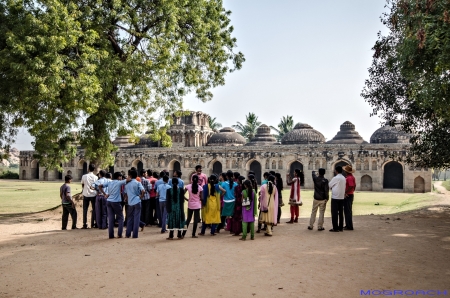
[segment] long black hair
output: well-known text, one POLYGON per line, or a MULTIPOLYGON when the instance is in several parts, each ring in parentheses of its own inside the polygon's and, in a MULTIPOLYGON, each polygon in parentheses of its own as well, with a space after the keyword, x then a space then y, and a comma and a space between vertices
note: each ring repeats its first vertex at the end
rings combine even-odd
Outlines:
POLYGON ((229 185, 230 191, 232 189, 233 185, 233 172, 231 171, 227 171, 226 175, 228 179, 227 179, 229 183, 229 185))
POLYGON ((214 196, 215 194, 215 185, 217 182, 217 176, 213 174, 209 178, 210 189, 209 194, 210 196, 214 196))
POLYGON ((273 185, 275 180, 275 176, 271 175, 268 178, 268 192, 270 196, 273 192, 273 185))
POLYGON ((304 173, 299 169, 296 169, 293 171, 297 174, 297 178, 298 177, 300 181, 300 185, 302 185, 303 187, 305 179, 304 177, 304 173))
POLYGON ((245 187, 247 191, 248 197, 250 200, 250 202, 252 202, 254 198, 252 197, 254 197, 253 193, 253 189, 252 182, 249 180, 245 180, 243 184, 245 187))
POLYGON ((280 193, 283 188, 283 180, 280 173, 276 173, 275 175, 276 179, 276 187, 280 193))
POLYGON ((173 194, 173 200, 176 204, 178 202, 178 198, 179 196, 178 192, 179 192, 178 183, 178 181, 179 183, 178 178, 172 178, 173 194))
POLYGON ((253 188, 255 191, 256 194, 258 191, 258 187, 257 182, 255 178, 254 174, 249 174, 248 177, 251 183, 253 188))
POLYGON ((242 185, 244 180, 245 180, 245 177, 243 176, 239 176, 237 179, 239 184, 242 185))
POLYGON ((193 175, 192 178, 192 192, 193 194, 197 194, 198 192, 198 181, 199 179, 197 175, 193 175))
POLYGON ((226 181, 227 181, 227 174, 224 172, 220 174, 223 180, 226 181))

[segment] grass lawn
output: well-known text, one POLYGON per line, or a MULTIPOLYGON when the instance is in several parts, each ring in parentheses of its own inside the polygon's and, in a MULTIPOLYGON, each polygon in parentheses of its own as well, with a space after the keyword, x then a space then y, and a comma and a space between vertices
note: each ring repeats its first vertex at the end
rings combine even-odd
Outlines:
MULTIPOLYGON (((46 182, 34 181, 10 180, 0 179, 0 214, 22 213, 42 211, 56 206, 60 204, 59 189, 63 182, 46 182)), ((72 183, 72 192, 77 193, 81 191, 81 183, 72 183)))
POLYGON ((450 180, 447 180, 442 182, 442 186, 446 188, 446 189, 450 191, 450 180))
MULTIPOLYGON (((36 212, 48 209, 56 206, 60 204, 59 191, 62 182, 47 182, 33 181, 11 180, 0 180, 0 214, 36 212)), ((411 210, 432 204, 434 198, 431 193, 419 194, 408 193, 366 192, 356 192, 353 209, 354 215, 381 214, 388 214, 411 210), (378 201, 379 205, 375 205, 378 201)), ((300 217, 309 217, 311 212, 313 196, 313 191, 309 190, 301 190, 301 196, 304 203, 300 210, 300 217)), ((289 217, 289 205, 287 204, 289 195, 289 190, 283 190, 283 196, 285 205, 282 209, 283 217, 289 217)), ((72 193, 75 194, 81 192, 81 183, 72 183, 72 193)), ((328 201, 326 215, 330 217, 330 203, 328 201)))

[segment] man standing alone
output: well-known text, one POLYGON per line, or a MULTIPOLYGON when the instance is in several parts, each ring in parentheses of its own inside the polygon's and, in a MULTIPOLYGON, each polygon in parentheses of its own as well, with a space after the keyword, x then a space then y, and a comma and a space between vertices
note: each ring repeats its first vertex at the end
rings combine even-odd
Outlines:
POLYGON ((88 229, 87 222, 87 214, 89 206, 89 203, 91 203, 92 212, 91 217, 91 228, 96 228, 97 226, 95 219, 95 203, 97 192, 94 188, 94 184, 99 178, 93 173, 95 169, 95 165, 90 163, 89 168, 89 173, 82 176, 81 182, 83 190, 82 192, 83 196, 83 225, 82 229, 88 229))
POLYGON ((346 180, 342 173, 343 170, 341 166, 337 166, 335 169, 336 176, 332 178, 332 179, 329 183, 329 188, 331 188, 332 194, 331 207, 332 219, 332 223, 333 227, 329 232, 336 232, 343 231, 343 209, 345 192, 346 180))
POLYGON ((310 219, 310 223, 307 230, 313 230, 314 223, 316 218, 317 210, 318 208, 319 210, 318 231, 323 231, 324 215, 329 197, 329 184, 328 186, 329 181, 324 177, 325 173, 325 169, 321 168, 319 170, 319 175, 317 178, 315 171, 312 172, 312 176, 314 184, 314 198, 311 216, 310 219))
POLYGON ((354 193, 356 186, 356 181, 354 176, 352 174, 356 171, 349 165, 346 166, 342 169, 347 173, 346 178, 346 185, 344 203, 344 214, 346 226, 343 228, 346 230, 353 230, 352 213, 352 208, 354 197, 354 193))

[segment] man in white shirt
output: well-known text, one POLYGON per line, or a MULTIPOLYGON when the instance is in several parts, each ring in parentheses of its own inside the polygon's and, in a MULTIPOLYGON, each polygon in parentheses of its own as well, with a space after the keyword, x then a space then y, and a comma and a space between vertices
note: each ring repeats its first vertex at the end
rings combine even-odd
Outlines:
POLYGON ((95 165, 91 163, 89 166, 89 173, 82 176, 81 180, 83 191, 82 190, 83 198, 83 225, 82 229, 88 229, 87 222, 87 214, 89 206, 90 202, 92 206, 91 225, 91 228, 96 228, 97 226, 95 219, 95 201, 97 193, 94 187, 94 183, 98 180, 98 177, 93 173, 95 169, 95 165))
POLYGON ((335 169, 336 176, 332 178, 329 183, 329 187, 332 191, 331 200, 331 207, 332 221, 333 229, 330 230, 330 232, 343 232, 343 222, 344 220, 343 215, 343 211, 345 194, 346 182, 346 178, 342 174, 343 170, 341 166, 337 166, 335 169))

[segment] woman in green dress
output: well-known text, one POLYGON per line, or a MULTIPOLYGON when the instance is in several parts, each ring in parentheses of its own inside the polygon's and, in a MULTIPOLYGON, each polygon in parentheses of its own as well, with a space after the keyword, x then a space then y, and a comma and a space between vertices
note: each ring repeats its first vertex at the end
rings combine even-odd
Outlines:
POLYGON ((182 231, 186 230, 184 208, 184 190, 179 188, 178 185, 179 181, 178 178, 172 178, 172 188, 167 190, 166 202, 166 206, 168 214, 167 226, 167 230, 169 230, 169 236, 166 240, 173 240, 174 235, 174 231, 177 230, 177 235, 178 239, 183 239, 182 231))

